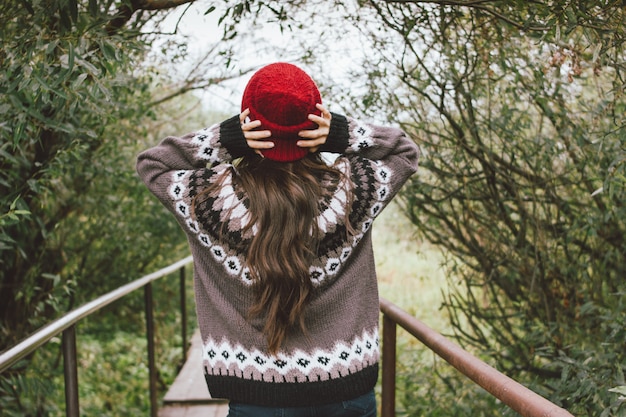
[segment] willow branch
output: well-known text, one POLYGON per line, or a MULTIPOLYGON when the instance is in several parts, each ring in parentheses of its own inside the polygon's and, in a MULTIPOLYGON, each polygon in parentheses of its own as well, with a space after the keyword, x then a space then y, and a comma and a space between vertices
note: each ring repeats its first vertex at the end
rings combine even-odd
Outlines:
POLYGON ((148 107, 152 107, 157 106, 175 98, 188 92, 202 89, 207 88, 213 85, 216 85, 232 77, 226 78, 213 78, 209 79, 202 83, 197 84, 195 83, 187 83, 174 91, 160 98, 149 103, 148 107))
MULTIPOLYGON (((443 6, 465 7, 475 9, 491 15, 497 19, 507 23, 521 30, 542 32, 551 29, 546 25, 530 26, 522 22, 518 22, 495 10, 494 8, 488 7, 489 3, 494 3, 494 0, 471 0, 467 1, 459 0, 456 1, 452 0, 383 0, 387 3, 406 4, 433 4, 443 6)), ((541 2, 532 2, 541 4, 541 2)))
POLYGON ((106 27, 106 31, 110 35, 115 33, 124 26, 132 17, 134 13, 141 10, 152 11, 172 9, 185 4, 194 2, 196 0, 130 0, 132 1, 122 3, 118 9, 116 15, 109 22, 106 27))

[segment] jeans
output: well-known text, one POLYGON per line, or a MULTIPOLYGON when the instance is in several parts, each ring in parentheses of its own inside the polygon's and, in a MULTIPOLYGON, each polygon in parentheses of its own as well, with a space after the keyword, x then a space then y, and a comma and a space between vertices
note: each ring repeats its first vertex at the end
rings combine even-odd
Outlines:
POLYGON ((376 400, 373 390, 370 392, 354 399, 337 403, 317 406, 293 407, 267 407, 237 403, 230 403, 228 417, 376 417, 377 413, 376 400))

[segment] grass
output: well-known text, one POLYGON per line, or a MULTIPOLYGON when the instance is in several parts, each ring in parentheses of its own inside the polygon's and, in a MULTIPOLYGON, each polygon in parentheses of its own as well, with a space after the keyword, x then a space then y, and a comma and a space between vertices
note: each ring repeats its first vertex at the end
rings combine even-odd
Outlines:
MULTIPOLYGON (((445 293, 449 284, 442 266, 444 256, 435 248, 418 240, 415 235, 415 228, 403 214, 397 204, 391 204, 374 223, 373 236, 380 295, 405 310, 436 331, 445 335, 453 333, 447 311, 441 308, 445 293)), ((416 416, 443 417, 472 415, 478 417, 491 417, 498 415, 495 399, 460 373, 407 332, 399 328, 397 333, 396 392, 396 416, 416 416)), ((382 388, 378 385, 377 392, 382 388)))
POLYGON ((429 326, 440 332, 444 332, 449 329, 447 313, 439 308, 443 300, 442 292, 447 287, 446 279, 441 266, 442 256, 437 249, 418 241, 414 234, 415 228, 404 215, 396 204, 391 204, 374 223, 373 230, 374 251, 376 259, 380 295, 395 304, 407 311, 429 326))

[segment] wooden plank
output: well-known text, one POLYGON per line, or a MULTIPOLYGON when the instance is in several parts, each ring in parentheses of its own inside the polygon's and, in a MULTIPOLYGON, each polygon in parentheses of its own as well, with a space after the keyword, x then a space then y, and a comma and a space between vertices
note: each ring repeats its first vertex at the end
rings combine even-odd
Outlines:
POLYGON ((228 403, 217 403, 215 404, 185 405, 166 405, 160 411, 159 409, 158 417, 227 417, 228 413, 228 403))
POLYGON ((188 353, 187 360, 163 399, 163 404, 170 404, 174 403, 181 404, 190 404, 188 403, 203 404, 217 402, 223 403, 227 400, 219 399, 214 399, 210 396, 202 368, 202 343, 200 334, 197 329, 191 340, 191 346, 188 353))

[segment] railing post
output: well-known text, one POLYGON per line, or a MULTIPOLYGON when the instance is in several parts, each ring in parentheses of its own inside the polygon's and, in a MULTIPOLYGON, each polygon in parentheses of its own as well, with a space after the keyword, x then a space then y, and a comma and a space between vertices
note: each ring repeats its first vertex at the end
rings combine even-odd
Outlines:
POLYGON ((150 402, 150 413, 151 417, 157 417, 157 381, 155 359, 154 327, 153 306, 152 284, 148 283, 144 288, 145 304, 147 339, 149 374, 150 402))
POLYGON ((387 315, 383 314, 383 320, 382 331, 383 335, 382 346, 382 398, 381 411, 382 417, 393 417, 395 414, 395 390, 396 368, 396 323, 391 319, 387 315))
POLYGON ((183 266, 180 270, 180 298, 181 316, 182 338, 182 351, 183 363, 187 360, 187 319, 186 296, 186 290, 185 267, 183 266))
POLYGON ((79 417, 79 402, 78 387, 77 364, 76 334, 74 325, 64 330, 62 334, 62 345, 64 364, 65 392, 66 408, 66 417, 79 417))

